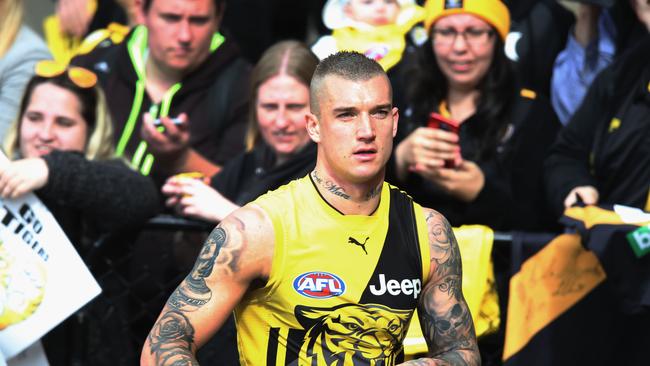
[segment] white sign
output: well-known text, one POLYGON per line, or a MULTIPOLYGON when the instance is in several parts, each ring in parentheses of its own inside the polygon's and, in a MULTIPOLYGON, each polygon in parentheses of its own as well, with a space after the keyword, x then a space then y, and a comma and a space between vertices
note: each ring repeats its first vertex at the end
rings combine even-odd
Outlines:
MULTIPOLYGON (((40 341, 37 341, 28 348, 23 351, 8 361, 8 366, 49 366, 49 363, 46 357, 44 350, 40 341)), ((1 362, 0 366, 2 366, 1 362)))
POLYGON ((631 224, 638 224, 643 223, 650 222, 650 213, 644 211, 636 207, 632 207, 616 204, 613 208, 614 210, 619 216, 623 222, 631 224))
POLYGON ((50 212, 35 195, 30 193, 18 199, 10 200, 0 199, 0 353, 9 360, 33 343, 100 293, 101 289, 50 212))

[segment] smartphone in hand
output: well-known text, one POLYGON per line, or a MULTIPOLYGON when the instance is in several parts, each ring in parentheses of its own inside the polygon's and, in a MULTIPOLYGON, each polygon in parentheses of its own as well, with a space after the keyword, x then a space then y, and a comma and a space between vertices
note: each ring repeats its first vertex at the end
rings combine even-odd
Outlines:
MULTIPOLYGON (((432 112, 430 115, 428 123, 428 127, 436 129, 439 129, 457 134, 459 129, 459 123, 454 120, 447 118, 443 116, 438 113, 432 112)), ((444 168, 456 168, 455 160, 451 159, 449 160, 445 160, 444 168)))
MULTIPOLYGON (((177 126, 182 124, 182 120, 178 117, 173 117, 175 118, 171 118, 171 120, 173 123, 173 124, 177 126)), ((164 127, 160 118, 156 118, 153 122, 154 126, 157 127, 164 127)))

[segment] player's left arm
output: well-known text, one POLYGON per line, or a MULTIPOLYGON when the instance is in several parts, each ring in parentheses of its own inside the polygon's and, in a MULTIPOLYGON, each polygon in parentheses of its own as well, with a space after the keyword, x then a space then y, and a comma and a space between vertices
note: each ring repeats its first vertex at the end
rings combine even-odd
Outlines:
POLYGON ((429 350, 429 357, 409 361, 403 365, 477 365, 481 364, 472 318, 462 292, 462 269, 460 251, 451 227, 446 219, 438 212, 428 209, 424 209, 428 231, 431 264, 429 278, 423 290, 418 307, 418 311, 423 334, 427 342, 429 350))

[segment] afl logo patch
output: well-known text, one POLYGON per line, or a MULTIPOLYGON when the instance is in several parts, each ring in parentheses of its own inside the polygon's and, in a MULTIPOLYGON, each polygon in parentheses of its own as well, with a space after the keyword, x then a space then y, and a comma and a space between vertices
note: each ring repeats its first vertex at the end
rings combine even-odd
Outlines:
POLYGON ((293 282, 294 289, 301 295, 311 298, 318 298, 323 299, 342 295, 345 291, 346 286, 342 279, 333 274, 325 272, 309 272, 297 276, 293 282))

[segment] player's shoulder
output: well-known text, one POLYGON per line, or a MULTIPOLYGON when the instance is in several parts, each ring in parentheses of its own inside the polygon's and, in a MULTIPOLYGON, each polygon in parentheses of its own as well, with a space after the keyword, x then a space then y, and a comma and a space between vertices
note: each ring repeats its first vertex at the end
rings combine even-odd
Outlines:
POLYGON ((443 214, 439 212, 434 209, 426 207, 422 207, 422 212, 425 218, 425 220, 430 231, 435 230, 444 230, 451 229, 451 226, 448 221, 443 214))
POLYGON ((251 202, 234 211, 223 220, 219 226, 232 228, 243 233, 247 236, 261 236, 273 233, 273 226, 269 214, 264 209, 254 202, 251 202))

